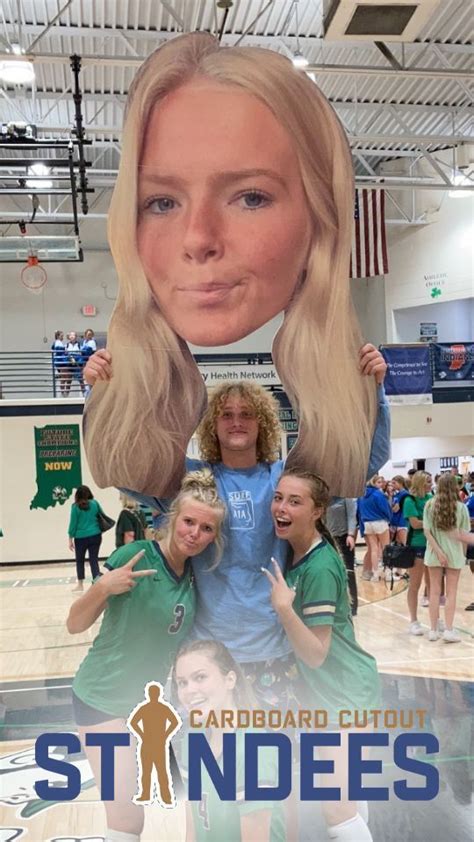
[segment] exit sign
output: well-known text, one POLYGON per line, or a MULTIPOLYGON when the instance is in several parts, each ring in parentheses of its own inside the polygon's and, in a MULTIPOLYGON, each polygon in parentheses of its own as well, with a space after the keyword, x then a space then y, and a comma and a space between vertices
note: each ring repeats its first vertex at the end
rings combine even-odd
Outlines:
POLYGON ((95 306, 90 304, 89 304, 82 306, 81 311, 83 316, 92 317, 96 316, 97 311, 95 306))

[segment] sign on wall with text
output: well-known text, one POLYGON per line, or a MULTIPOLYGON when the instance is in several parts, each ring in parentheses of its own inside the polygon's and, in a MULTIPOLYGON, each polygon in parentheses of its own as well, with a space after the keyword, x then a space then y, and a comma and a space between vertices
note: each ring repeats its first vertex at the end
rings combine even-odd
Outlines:
POLYGON ((40 508, 45 509, 58 505, 63 505, 71 495, 74 489, 82 484, 80 448, 80 429, 78 424, 50 425, 34 428, 37 491, 30 505, 30 509, 40 508))
POLYGON ((428 404, 433 402, 432 391, 432 381, 430 359, 430 348, 426 346, 385 346, 381 350, 388 367, 384 383, 385 391, 390 404, 428 404))
POLYGON ((433 344, 434 362, 434 379, 438 381, 450 383, 464 381, 472 381, 474 378, 474 343, 441 343, 433 344))

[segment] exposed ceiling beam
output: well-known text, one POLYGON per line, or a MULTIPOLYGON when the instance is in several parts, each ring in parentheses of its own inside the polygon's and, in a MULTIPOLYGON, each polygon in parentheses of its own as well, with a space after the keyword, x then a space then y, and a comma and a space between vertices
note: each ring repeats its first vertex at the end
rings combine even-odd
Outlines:
MULTIPOLYGON (((384 134, 378 133, 352 133, 348 133, 348 139, 351 145, 360 143, 391 144, 395 143, 422 146, 451 146, 458 143, 472 142, 469 134, 438 134, 428 135, 396 132, 384 134)), ((111 135, 118 138, 122 133, 122 127, 118 125, 92 126, 85 124, 86 133, 90 135, 111 135)), ((41 125, 41 131, 54 136, 67 134, 69 128, 65 125, 51 124, 49 125, 41 125)), ((12 145, 12 152, 15 146, 12 145)))
MULTIPOLYGON (((346 63, 340 64, 310 63, 303 72, 311 72, 323 75, 359 75, 396 78, 421 78, 463 80, 474 80, 474 72, 467 70, 461 70, 450 68, 429 67, 421 68, 410 67, 399 71, 389 67, 346 63)), ((138 67, 146 57, 141 57, 118 55, 111 56, 105 55, 81 55, 82 65, 107 66, 138 67)), ((0 53, 0 61, 31 61, 38 64, 54 64, 69 65, 70 61, 69 56, 61 53, 46 53, 18 56, 7 53, 0 53)))
MULTIPOLYGON (((328 97, 331 104, 338 110, 357 108, 360 111, 368 112, 377 111, 382 113, 384 108, 391 105, 404 112, 435 114, 445 114, 457 118, 463 115, 470 116, 474 115, 474 108, 471 104, 455 105, 449 105, 402 103, 391 100, 384 102, 376 102, 362 101, 349 98, 344 100, 328 97)), ((127 95, 119 91, 91 92, 83 89, 82 93, 84 102, 109 102, 112 96, 116 103, 124 107, 127 95)), ((52 102, 63 98, 63 91, 57 91, 53 92, 36 89, 36 98, 38 102, 52 102)), ((15 94, 16 102, 29 101, 30 97, 25 94, 24 89, 15 94)))
MULTIPOLYGON (((98 37, 121 38, 121 33, 130 39, 135 39, 140 42, 151 42, 156 43, 157 39, 169 40, 179 33, 152 29, 146 30, 115 26, 114 28, 101 26, 73 25, 60 23, 55 26, 53 34, 57 36, 72 37, 98 37)), ((461 55, 472 54, 472 44, 467 44, 439 42, 435 40, 428 42, 411 42, 403 45, 406 57, 421 54, 425 55, 436 46, 443 52, 461 55)), ((273 40, 283 38, 290 47, 296 47, 296 35, 288 35, 281 32, 277 32, 264 35, 246 34, 245 43, 250 44, 267 44, 273 40)), ((311 48, 322 48, 333 49, 335 44, 317 36, 302 33, 297 36, 301 46, 311 48)), ((48 22, 42 24, 23 23, 23 33, 34 37, 43 32, 48 22)), ((342 49, 351 50, 361 46, 359 41, 346 41, 338 46, 342 49)), ((241 37, 241 33, 231 34, 227 33, 224 37, 224 43, 231 42, 241 37)), ((15 26, 10 22, 6 22, 5 31, 11 36, 15 36, 15 26)), ((367 49, 371 48, 373 44, 367 43, 367 49)), ((180 19, 179 25, 184 25, 180 19)))

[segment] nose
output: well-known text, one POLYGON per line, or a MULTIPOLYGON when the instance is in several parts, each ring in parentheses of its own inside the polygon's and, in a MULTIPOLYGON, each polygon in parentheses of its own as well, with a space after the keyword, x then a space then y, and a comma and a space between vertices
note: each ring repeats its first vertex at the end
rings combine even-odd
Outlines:
POLYGON ((190 208, 183 238, 183 256, 186 261, 200 264, 205 263, 209 260, 216 260, 222 257, 224 250, 222 224, 218 210, 209 202, 202 202, 190 208))

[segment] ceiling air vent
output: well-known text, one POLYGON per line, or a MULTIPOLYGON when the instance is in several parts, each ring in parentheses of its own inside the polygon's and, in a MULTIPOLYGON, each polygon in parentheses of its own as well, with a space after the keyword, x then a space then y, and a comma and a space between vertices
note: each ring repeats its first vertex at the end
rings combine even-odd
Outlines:
POLYGON ((375 41, 398 41, 409 42, 415 39, 422 28, 435 12, 440 0, 369 0, 326 0, 324 5, 325 13, 325 36, 326 40, 375 41))

